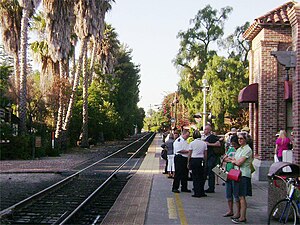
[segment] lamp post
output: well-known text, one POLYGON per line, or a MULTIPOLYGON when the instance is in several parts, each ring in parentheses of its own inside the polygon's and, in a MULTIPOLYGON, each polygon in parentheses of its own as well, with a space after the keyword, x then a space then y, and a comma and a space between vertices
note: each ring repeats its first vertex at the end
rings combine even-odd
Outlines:
POLYGON ((206 102, 206 98, 207 92, 209 88, 208 83, 206 79, 203 79, 202 82, 203 86, 202 84, 203 100, 203 114, 202 112, 203 116, 203 129, 204 131, 207 121, 207 115, 206 102))

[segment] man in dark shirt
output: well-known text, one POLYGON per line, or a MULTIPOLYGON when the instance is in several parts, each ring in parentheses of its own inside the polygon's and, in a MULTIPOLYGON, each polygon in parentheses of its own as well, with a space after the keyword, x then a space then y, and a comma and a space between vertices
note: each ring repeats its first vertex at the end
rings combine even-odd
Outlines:
POLYGON ((204 131, 204 141, 206 142, 208 149, 207 154, 207 165, 208 185, 209 186, 207 190, 204 191, 207 193, 214 193, 215 191, 215 175, 213 171, 211 170, 216 166, 217 160, 217 156, 214 152, 214 147, 220 147, 221 145, 219 139, 216 135, 212 134, 212 129, 211 125, 206 125, 204 131))

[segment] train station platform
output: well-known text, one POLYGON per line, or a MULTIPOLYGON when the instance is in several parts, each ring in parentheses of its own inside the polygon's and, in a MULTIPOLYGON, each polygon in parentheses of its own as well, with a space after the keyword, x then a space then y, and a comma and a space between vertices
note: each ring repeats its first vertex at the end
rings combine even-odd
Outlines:
MULTIPOLYGON (((128 182, 111 209, 102 222, 103 225, 160 225, 177 224, 188 225, 218 225, 233 224, 230 218, 222 215, 228 211, 227 201, 225 198, 225 186, 222 185, 222 180, 219 180, 219 185, 216 185, 215 193, 208 194, 208 197, 202 198, 195 198, 191 197, 192 193, 174 193, 171 191, 173 179, 168 179, 163 173, 165 161, 160 158, 160 155, 162 139, 160 135, 156 135, 139 170, 128 182)), ((268 186, 268 182, 252 181, 252 185, 253 197, 247 197, 248 208, 247 211, 247 224, 259 224, 257 225, 267 224, 268 186)), ((188 181, 188 188, 192 190, 192 181, 188 181)))

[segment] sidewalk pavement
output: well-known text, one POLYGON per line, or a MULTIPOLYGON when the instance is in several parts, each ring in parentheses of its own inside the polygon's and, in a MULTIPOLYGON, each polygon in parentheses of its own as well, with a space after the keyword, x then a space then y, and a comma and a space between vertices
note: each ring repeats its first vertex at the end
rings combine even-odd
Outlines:
MULTIPOLYGON (((228 211, 227 201, 225 198, 225 186, 222 185, 222 181, 220 181, 220 185, 216 185, 216 193, 207 194, 209 197, 201 198, 195 198, 191 197, 191 193, 184 193, 174 194, 171 190, 173 180, 168 178, 161 174, 157 175, 154 175, 151 192, 149 199, 148 209, 145 222, 146 225, 173 224, 206 225, 210 224, 217 225, 233 224, 230 218, 222 216, 228 211)), ((267 224, 267 217, 268 182, 261 182, 253 181, 252 183, 253 197, 247 197, 248 208, 247 211, 247 224, 256 224, 260 225, 267 224)), ((189 180, 189 189, 192 189, 192 182, 189 180)))

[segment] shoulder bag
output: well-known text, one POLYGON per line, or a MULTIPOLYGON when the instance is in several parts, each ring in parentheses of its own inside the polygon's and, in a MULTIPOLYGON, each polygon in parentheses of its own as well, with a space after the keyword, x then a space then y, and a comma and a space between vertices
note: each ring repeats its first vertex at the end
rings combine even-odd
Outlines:
POLYGON ((166 147, 162 149, 161 154, 161 158, 165 160, 167 160, 167 148, 166 147))
POLYGON ((228 174, 228 173, 225 168, 222 167, 223 161, 225 159, 223 159, 220 164, 216 165, 212 170, 216 175, 217 176, 221 178, 222 180, 227 181, 228 177, 227 178, 228 174))

